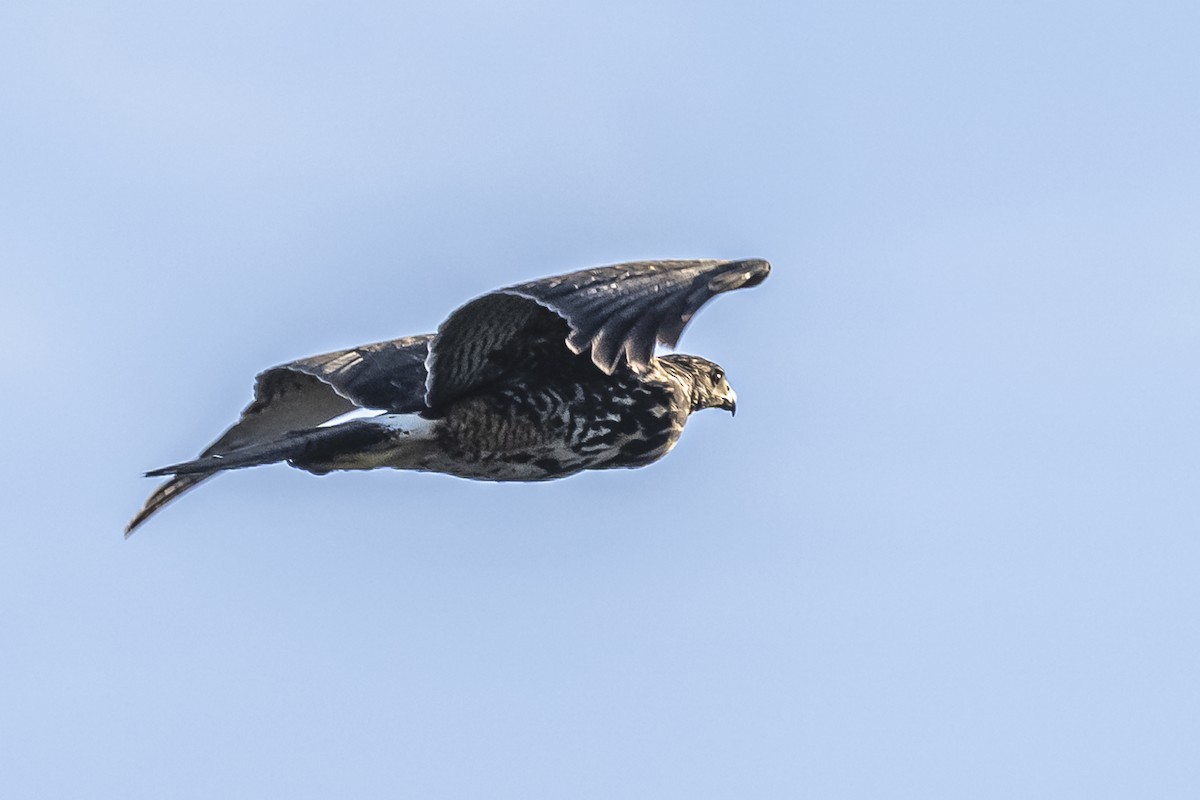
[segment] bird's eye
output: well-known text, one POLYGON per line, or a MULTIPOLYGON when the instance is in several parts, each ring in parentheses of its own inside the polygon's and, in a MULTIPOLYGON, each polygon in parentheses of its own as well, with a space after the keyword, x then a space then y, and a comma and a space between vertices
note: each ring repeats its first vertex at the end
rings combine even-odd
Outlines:
POLYGON ((725 378, 723 371, 717 370, 712 373, 712 379, 714 383, 719 383, 725 378))

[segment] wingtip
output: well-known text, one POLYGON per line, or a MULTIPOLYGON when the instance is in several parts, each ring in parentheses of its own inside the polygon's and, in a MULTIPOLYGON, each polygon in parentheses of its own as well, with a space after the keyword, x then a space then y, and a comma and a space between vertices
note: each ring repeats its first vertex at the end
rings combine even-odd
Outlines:
POLYGON ((136 530, 150 515, 143 508, 124 528, 124 539, 129 539, 136 530))
POLYGON ((125 527, 125 538, 128 538, 151 517, 168 504, 207 479, 210 475, 176 475, 169 480, 160 485, 148 498, 141 509, 125 527))
POLYGON ((159 509, 169 499, 161 495, 157 490, 132 519, 128 522, 124 528, 124 538, 127 539, 159 509))
POLYGON ((769 260, 756 258, 754 259, 748 259, 744 261, 751 274, 750 281, 745 285, 750 286, 756 286, 768 277, 772 268, 769 260))
POLYGON ((722 272, 711 279, 708 285, 711 292, 720 293, 737 289, 754 287, 762 283, 770 275, 771 265, 766 259, 744 259, 728 262, 722 272))

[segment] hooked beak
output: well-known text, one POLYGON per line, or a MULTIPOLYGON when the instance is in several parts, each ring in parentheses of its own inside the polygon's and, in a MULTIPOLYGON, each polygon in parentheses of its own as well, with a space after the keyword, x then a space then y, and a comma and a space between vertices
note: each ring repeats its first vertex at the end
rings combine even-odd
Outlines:
POLYGON ((731 413, 731 416, 736 416, 736 409, 737 397, 735 392, 731 389, 730 389, 721 406, 722 409, 727 410, 731 413))

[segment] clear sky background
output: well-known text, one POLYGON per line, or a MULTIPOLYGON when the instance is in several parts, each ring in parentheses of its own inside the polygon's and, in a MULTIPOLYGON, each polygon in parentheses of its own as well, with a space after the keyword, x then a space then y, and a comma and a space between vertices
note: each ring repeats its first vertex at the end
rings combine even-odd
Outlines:
POLYGON ((0 10, 0 410, 5 420, 0 584, 0 795, 13 798, 565 798, 1200 797, 1200 435, 1200 154, 1200 12, 1196 3, 1012 2, 197 3, 18 3, 0 10), (498 485, 392 472, 315 477, 279 466, 221 477, 169 508, 126 542, 120 530, 155 484, 139 472, 193 456, 238 415, 259 369, 309 354, 433 329, 459 303, 504 283, 639 257, 768 257, 772 279, 703 310, 681 347, 723 363, 740 397, 739 414, 701 413, 668 459, 645 470, 588 474, 546 485, 498 485))

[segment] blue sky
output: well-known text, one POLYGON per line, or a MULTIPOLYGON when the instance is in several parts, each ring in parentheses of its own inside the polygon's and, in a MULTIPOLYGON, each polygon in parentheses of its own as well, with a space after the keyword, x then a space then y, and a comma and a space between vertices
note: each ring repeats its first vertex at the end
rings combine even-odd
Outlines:
POLYGON ((0 11, 0 336, 6 345, 0 408, 8 422, 0 592, 0 792, 9 797, 680 797, 1189 797, 1200 791, 1198 400, 1200 205, 1200 12, 1187 3, 679 3, 205 4, 17 3, 0 11), (763 287, 721 299, 700 314, 681 347, 723 363, 739 395, 739 415, 698 414, 674 454, 653 467, 516 487, 392 472, 318 478, 277 466, 221 478, 172 506, 125 543, 120 530, 154 484, 139 472, 190 457, 236 417, 260 368, 317 352, 434 329, 447 311, 496 285, 636 257, 769 257, 776 271, 763 287))

